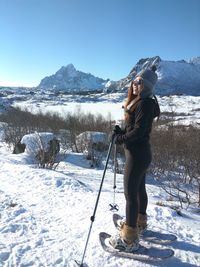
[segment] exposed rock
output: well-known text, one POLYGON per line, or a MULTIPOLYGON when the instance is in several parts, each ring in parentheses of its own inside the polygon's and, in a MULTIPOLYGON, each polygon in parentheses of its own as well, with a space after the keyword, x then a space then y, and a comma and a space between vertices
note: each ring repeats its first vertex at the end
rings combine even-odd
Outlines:
POLYGON ((15 145, 13 152, 13 154, 19 154, 24 152, 26 147, 26 145, 25 144, 21 144, 20 141, 15 145))

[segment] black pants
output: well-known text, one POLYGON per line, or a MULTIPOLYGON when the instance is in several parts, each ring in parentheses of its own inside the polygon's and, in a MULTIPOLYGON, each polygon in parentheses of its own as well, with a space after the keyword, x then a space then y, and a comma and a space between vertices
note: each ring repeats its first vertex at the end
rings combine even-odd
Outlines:
POLYGON ((134 227, 137 225, 137 221, 138 213, 146 214, 147 205, 148 201, 146 190, 145 182, 145 178, 146 172, 150 164, 152 159, 150 145, 147 145, 138 147, 131 150, 125 149, 125 154, 126 158, 124 174, 124 190, 126 201, 126 223, 130 226, 134 227))

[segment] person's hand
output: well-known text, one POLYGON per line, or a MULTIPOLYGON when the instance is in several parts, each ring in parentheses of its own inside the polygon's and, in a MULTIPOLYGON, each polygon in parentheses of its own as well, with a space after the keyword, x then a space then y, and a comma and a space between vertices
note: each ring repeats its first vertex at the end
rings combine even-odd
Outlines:
POLYGON ((113 142, 115 143, 116 136, 122 132, 121 127, 120 129, 119 125, 115 125, 115 126, 112 132, 111 140, 115 141, 113 142))
POLYGON ((113 132, 113 133, 117 134, 121 134, 122 132, 122 130, 119 125, 115 125, 113 132))
POLYGON ((123 131, 120 127, 119 125, 115 125, 114 129, 113 130, 112 137, 111 137, 114 143, 117 144, 121 144, 121 136, 123 135, 123 131))

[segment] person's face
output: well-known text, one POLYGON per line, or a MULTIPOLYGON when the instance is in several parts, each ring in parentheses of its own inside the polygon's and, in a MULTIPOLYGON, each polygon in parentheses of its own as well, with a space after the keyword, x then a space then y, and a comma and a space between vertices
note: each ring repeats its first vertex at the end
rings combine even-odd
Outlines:
POLYGON ((143 79, 140 77, 136 77, 134 81, 133 82, 132 86, 133 94, 135 95, 139 95, 142 90, 144 87, 143 79))

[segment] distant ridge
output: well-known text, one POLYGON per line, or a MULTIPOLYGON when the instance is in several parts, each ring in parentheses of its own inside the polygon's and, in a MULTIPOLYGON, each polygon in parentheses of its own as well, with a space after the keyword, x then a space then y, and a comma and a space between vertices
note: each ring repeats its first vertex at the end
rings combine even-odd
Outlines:
POLYGON ((163 60, 158 56, 154 56, 156 57, 140 59, 127 76, 120 80, 116 81, 105 80, 101 78, 95 76, 89 73, 85 73, 76 69, 73 64, 61 67, 56 73, 41 80, 40 84, 37 88, 41 90, 66 91, 70 93, 93 92, 105 92, 122 91, 126 90, 129 85, 131 81, 137 74, 140 70, 148 68, 153 65, 157 65, 158 82, 155 89, 155 93, 160 95, 181 94, 199 96, 200 94, 200 57, 193 58, 188 61, 183 60, 175 61, 171 61, 163 60))

